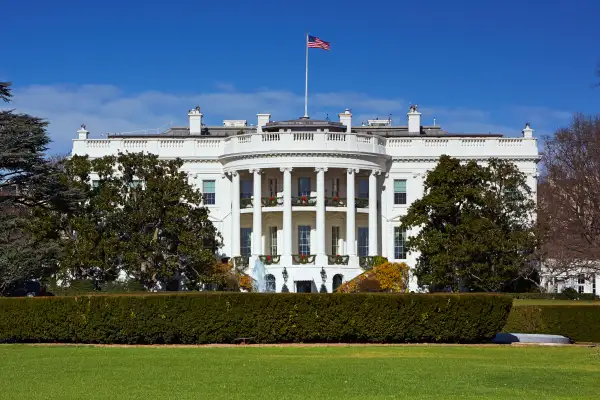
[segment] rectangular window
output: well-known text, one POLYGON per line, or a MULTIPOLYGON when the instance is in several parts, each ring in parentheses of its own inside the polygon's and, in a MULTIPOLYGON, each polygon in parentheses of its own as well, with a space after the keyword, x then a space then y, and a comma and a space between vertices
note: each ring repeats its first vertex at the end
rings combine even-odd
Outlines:
POLYGON ((248 199, 252 197, 253 188, 253 184, 251 180, 241 180, 240 183, 240 197, 243 199, 248 199))
POLYGON ((141 186, 142 186, 142 180, 137 179, 133 179, 129 185, 130 188, 137 188, 141 186))
POLYGON ((596 294, 596 276, 594 273, 592 276, 592 292, 595 296, 596 294))
POLYGON ((269 234, 270 240, 270 254, 274 256, 278 255, 277 238, 278 232, 277 227, 270 227, 270 236, 269 234))
POLYGON ((268 186, 269 196, 272 197, 276 198, 278 192, 277 179, 269 179, 268 182, 268 186))
POLYGON ((585 287, 585 276, 582 274, 578 276, 578 293, 584 293, 585 287))
POLYGON ((369 236, 369 232, 368 227, 359 227, 358 230, 358 256, 361 257, 368 256, 369 236))
POLYGON ((311 227, 306 225, 299 225, 298 228, 298 253, 301 255, 310 255, 310 243, 311 227))
POLYGON ((207 205, 212 205, 216 204, 216 199, 215 180, 204 180, 202 183, 202 189, 204 204, 207 205))
POLYGON ((336 255, 340 254, 339 242, 340 240, 340 227, 338 226, 332 226, 332 235, 331 233, 332 240, 331 255, 336 255))
POLYGON ((299 178, 298 179, 298 195, 299 197, 304 196, 310 196, 311 192, 311 179, 308 177, 301 177, 299 178))
POLYGON ((394 258, 402 260, 406 258, 406 230, 399 227, 394 227, 394 258))
POLYGON ((100 185, 100 181, 98 180, 92 180, 92 185, 91 185, 93 189, 98 188, 100 185))
POLYGON ((363 199, 368 199, 369 197, 369 183, 368 179, 363 178, 359 178, 358 180, 357 178, 358 188, 358 196, 356 197, 363 199))
POLYGON ((240 250, 241 256, 246 257, 250 257, 252 252, 251 247, 252 243, 252 228, 240 228, 240 250))
POLYGON ((406 192, 406 180, 394 180, 394 204, 397 205, 404 205, 407 203, 406 192))
POLYGON ((339 197, 340 195, 340 179, 338 178, 333 178, 332 181, 332 197, 339 197))

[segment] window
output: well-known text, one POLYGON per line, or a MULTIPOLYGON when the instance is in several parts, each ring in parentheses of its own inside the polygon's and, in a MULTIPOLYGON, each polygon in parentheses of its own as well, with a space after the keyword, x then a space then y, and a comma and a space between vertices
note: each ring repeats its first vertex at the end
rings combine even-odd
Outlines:
POLYGON ((301 255, 310 255, 310 242, 311 226, 301 225, 298 228, 298 253, 301 255))
POLYGON ((270 179, 269 178, 268 183, 269 196, 272 197, 276 198, 278 192, 277 179, 270 179))
POLYGON ((594 273, 592 276, 592 292, 595 296, 596 294, 596 276, 594 273))
POLYGON ((340 179, 338 178, 333 178, 332 181, 332 197, 339 197, 340 195, 340 179))
POLYGON ((265 277, 265 291, 268 292, 275 292, 276 290, 276 280, 275 276, 271 274, 267 274, 265 277))
POLYGON ((406 259, 406 230, 400 227, 394 227, 394 258, 402 260, 402 259, 406 259))
POLYGON ((368 241, 369 237, 369 232, 368 227, 359 227, 358 230, 358 255, 359 257, 363 257, 368 256, 368 248, 369 244, 368 241))
POLYGON ((407 203, 406 192, 406 180, 394 180, 394 204, 397 205, 404 205, 407 203))
POLYGON ((308 177, 301 177, 299 178, 298 179, 298 196, 310 196, 311 192, 311 179, 308 177))
POLYGON ((342 274, 335 274, 333 277, 333 283, 332 288, 335 293, 335 290, 341 286, 343 281, 344 281, 344 278, 342 274))
POLYGON ((91 185, 93 189, 98 188, 100 185, 100 181, 98 180, 92 180, 92 184, 91 185))
POLYGON ((582 274, 578 276, 578 293, 584 293, 585 289, 585 276, 582 274))
POLYGON ((202 182, 203 189, 202 187, 204 204, 207 205, 212 205, 216 204, 215 184, 215 180, 206 180, 202 182))
POLYGON ((251 248, 252 236, 252 228, 241 228, 240 231, 240 250, 241 256, 245 257, 249 257, 250 256, 252 252, 251 248))
POLYGON ((358 186, 358 198, 365 199, 369 198, 369 183, 368 179, 363 178, 359 178, 358 180, 357 178, 358 186))
POLYGON ((332 240, 331 255, 336 255, 340 254, 339 244, 340 238, 340 227, 338 226, 332 226, 332 235, 331 233, 332 240))
POLYGON ((142 186, 142 181, 138 179, 133 179, 129 185, 130 188, 137 188, 142 186))
POLYGON ((253 184, 251 180, 241 180, 240 183, 240 197, 243 199, 248 199, 252 197, 253 188, 253 184))
POLYGON ((270 232, 270 236, 269 234, 270 240, 270 254, 274 256, 279 254, 278 253, 277 240, 277 236, 278 232, 277 227, 271 227, 269 228, 270 232))

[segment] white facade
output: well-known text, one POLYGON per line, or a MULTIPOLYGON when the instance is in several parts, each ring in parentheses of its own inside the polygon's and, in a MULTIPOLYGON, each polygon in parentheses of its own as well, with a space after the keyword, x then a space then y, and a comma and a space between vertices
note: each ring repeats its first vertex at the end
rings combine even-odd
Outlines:
MULTIPOLYGON (((408 126, 390 126, 385 120, 353 125, 349 109, 339 115, 340 123, 306 119, 272 122, 270 114, 258 114, 257 126, 247 126, 246 121, 228 120, 220 127, 206 127, 202 122, 203 117, 198 107, 189 112, 190 128, 173 128, 162 134, 144 136, 123 134, 110 136, 106 139, 90 139, 84 126, 73 141, 73 155, 87 155, 93 158, 124 152, 150 152, 166 159, 179 157, 185 161, 183 168, 189 175, 190 179, 205 195, 204 205, 210 209, 210 218, 224 238, 223 255, 229 257, 248 256, 250 268, 260 256, 266 263, 266 271, 275 281, 276 290, 281 291, 284 283, 291 292, 320 289, 323 283, 329 292, 342 281, 346 281, 363 272, 359 264, 368 260, 367 256, 383 255, 391 261, 405 262, 413 268, 416 254, 407 254, 403 247, 404 237, 399 229, 399 218, 406 213, 409 205, 423 195, 423 180, 427 172, 435 167, 440 156, 445 154, 462 159, 484 162, 491 157, 513 161, 526 176, 530 187, 536 192, 538 147, 528 124, 519 137, 511 138, 488 134, 450 134, 435 126, 422 126, 420 113, 414 105, 407 114, 408 126), (300 254, 309 255, 302 264, 300 254)), ((411 279, 410 290, 417 291, 416 280, 411 279)))

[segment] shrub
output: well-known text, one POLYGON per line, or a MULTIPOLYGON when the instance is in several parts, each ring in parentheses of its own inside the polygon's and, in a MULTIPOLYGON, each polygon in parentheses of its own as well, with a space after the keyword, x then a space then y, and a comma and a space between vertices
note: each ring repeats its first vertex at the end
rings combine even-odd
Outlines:
MULTIPOLYGON (((352 293, 368 291, 376 291, 374 290, 363 290, 361 282, 375 280, 378 284, 378 291, 399 293, 406 292, 408 286, 409 268, 407 264, 403 263, 391 263, 387 262, 363 273, 351 280, 341 285, 336 292, 345 293, 352 293)), ((369 289, 373 289, 373 284, 368 284, 369 289)))
POLYGON ((513 306, 504 329, 505 332, 522 333, 556 334, 565 336, 577 342, 600 342, 600 306, 590 305, 575 305, 555 305, 513 306))
POLYGON ((357 287, 357 292, 363 293, 374 292, 379 292, 381 291, 381 287, 378 280, 377 279, 373 277, 374 278, 364 279, 358 282, 357 287))
POLYGON ((373 261, 373 267, 375 267, 388 263, 388 261, 387 257, 381 256, 377 255, 379 256, 374 256, 373 261))
POLYGON ((446 342, 465 343, 487 341, 504 326, 512 304, 512 300, 504 296, 396 294, 288 294, 214 292, 210 293, 135 295, 103 295, 72 297, 26 298, 0 298, 0 342, 49 342, 141 344, 166 343, 198 344, 207 343, 233 343, 240 337, 252 338, 259 343, 314 342, 372 342, 376 343, 413 342, 446 342))
POLYGON ((503 295, 512 297, 514 299, 536 299, 559 300, 593 300, 599 297, 595 295, 590 293, 578 293, 574 296, 570 296, 564 293, 547 293, 534 292, 530 293, 503 293, 503 295))

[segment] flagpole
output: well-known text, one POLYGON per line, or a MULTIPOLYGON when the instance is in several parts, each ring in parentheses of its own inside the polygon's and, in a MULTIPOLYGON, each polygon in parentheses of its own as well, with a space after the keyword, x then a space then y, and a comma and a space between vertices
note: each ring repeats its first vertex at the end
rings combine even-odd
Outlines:
POLYGON ((306 57, 305 78, 305 108, 304 117, 308 119, 308 30, 306 33, 306 57))

